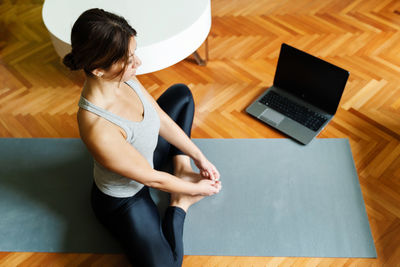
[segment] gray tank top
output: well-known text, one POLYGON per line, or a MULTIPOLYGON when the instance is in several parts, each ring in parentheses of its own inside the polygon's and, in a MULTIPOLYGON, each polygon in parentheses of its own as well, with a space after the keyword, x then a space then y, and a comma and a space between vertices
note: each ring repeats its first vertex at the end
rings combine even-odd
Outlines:
MULTIPOLYGON (((91 112, 121 127, 125 132, 127 137, 126 141, 130 143, 148 162, 153 168, 153 155, 157 144, 160 125, 159 115, 143 93, 139 84, 135 81, 131 80, 131 81, 126 82, 137 94, 143 105, 144 113, 143 120, 139 122, 130 121, 97 106, 90 102, 82 96, 81 97, 78 104, 81 108, 91 112)), ((94 180, 98 188, 105 194, 115 197, 130 197, 137 193, 144 185, 131 179, 120 175, 107 169, 95 160, 94 161, 94 180)))

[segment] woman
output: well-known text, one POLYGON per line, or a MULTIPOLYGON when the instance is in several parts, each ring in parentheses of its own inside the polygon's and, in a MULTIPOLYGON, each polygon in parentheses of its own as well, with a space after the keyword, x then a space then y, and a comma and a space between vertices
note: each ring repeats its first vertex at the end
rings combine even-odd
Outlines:
POLYGON ((184 219, 188 208, 203 197, 218 193, 221 188, 218 170, 206 158, 189 138, 194 114, 194 105, 192 96, 188 88, 183 84, 173 85, 156 102, 135 77, 135 73, 142 61, 135 55, 136 43, 136 32, 123 18, 100 9, 90 9, 81 14, 73 26, 71 35, 72 51, 64 57, 64 64, 73 70, 83 69, 86 75, 86 79, 82 92, 77 116, 81 138, 94 158, 94 183, 92 191, 92 207, 97 217, 116 237, 122 243, 133 266, 181 266, 183 258, 183 246, 182 239, 184 219), (162 222, 159 217, 157 209, 149 194, 149 186, 171 193, 171 199, 162 222), (159 170, 168 162, 172 162, 174 167, 174 175, 159 170), (190 166, 190 157, 200 170, 199 174, 195 173, 190 166))

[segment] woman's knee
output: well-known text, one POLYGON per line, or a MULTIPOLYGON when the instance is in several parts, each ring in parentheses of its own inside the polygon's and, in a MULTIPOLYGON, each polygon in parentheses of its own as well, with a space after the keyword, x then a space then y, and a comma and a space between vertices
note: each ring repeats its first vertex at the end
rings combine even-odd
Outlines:
POLYGON ((184 99, 188 102, 190 102, 194 103, 193 97, 192 93, 190 89, 187 85, 180 83, 172 86, 167 90, 170 91, 171 94, 175 96, 175 98, 180 98, 184 99))

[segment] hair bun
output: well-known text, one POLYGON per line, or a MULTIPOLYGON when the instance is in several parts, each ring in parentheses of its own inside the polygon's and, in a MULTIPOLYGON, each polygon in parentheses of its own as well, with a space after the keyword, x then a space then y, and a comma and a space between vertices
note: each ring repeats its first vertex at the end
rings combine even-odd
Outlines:
POLYGON ((73 70, 77 70, 79 69, 75 63, 73 54, 72 53, 68 53, 64 58, 63 60, 63 64, 67 66, 69 69, 73 70))

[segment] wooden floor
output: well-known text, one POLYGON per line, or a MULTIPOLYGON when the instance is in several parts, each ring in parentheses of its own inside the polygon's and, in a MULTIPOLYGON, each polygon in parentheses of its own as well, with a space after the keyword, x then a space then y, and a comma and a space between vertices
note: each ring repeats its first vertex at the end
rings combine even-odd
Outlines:
MULTIPOLYGON (((154 97, 158 97, 167 87, 175 83, 186 83, 192 89, 197 107, 193 133, 194 138, 285 138, 282 135, 248 116, 243 109, 272 83, 281 42, 285 42, 349 70, 351 74, 338 111, 334 119, 319 136, 319 138, 349 138, 378 255, 377 259, 242 257, 232 257, 184 256, 184 266, 400 266, 400 0, 212 0, 212 26, 209 38, 210 60, 206 67, 198 66, 189 58, 167 69, 138 77, 154 97)), ((84 77, 81 73, 71 73, 61 63, 52 46, 49 36, 41 18, 42 0, 0 0, 0 137, 79 137, 76 120, 77 104, 84 77)), ((125 255, 63 254, 41 253, 16 253, 0 252, 0 266, 127 266, 125 255)))

